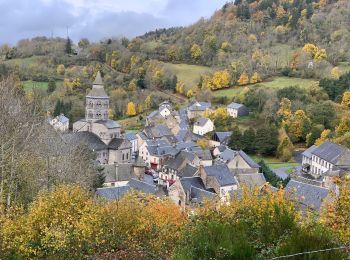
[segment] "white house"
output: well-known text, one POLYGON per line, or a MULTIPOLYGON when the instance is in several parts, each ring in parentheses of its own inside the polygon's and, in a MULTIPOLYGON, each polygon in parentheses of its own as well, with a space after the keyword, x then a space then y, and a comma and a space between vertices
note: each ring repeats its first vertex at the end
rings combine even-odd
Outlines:
POLYGON ((53 118, 49 118, 49 122, 54 128, 56 130, 63 132, 65 132, 69 130, 69 119, 62 114, 60 114, 60 115, 53 118))
POLYGON ((245 116, 249 115, 249 109, 245 106, 242 104, 232 102, 232 103, 227 106, 227 111, 230 116, 234 118, 240 117, 241 116, 245 116))
POLYGON ((316 178, 323 176, 327 172, 332 171, 338 168, 343 169, 350 169, 350 150, 343 146, 327 141, 317 147, 313 146, 306 150, 303 154, 303 168, 304 172, 308 172, 309 173, 316 178))
POLYGON ((207 118, 199 118, 194 124, 193 129, 193 133, 197 134, 202 136, 214 130, 214 122, 207 118))
POLYGON ((159 109, 159 114, 164 118, 165 118, 171 115, 172 111, 173 110, 171 105, 168 101, 164 101, 164 102, 160 104, 159 109))

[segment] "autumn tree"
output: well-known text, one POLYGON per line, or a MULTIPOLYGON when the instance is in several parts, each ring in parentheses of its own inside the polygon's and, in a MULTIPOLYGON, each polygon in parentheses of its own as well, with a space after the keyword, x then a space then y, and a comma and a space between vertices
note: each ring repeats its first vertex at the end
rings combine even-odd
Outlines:
POLYGON ((63 64, 59 64, 61 65, 58 65, 56 70, 59 75, 64 75, 65 73, 65 66, 63 64))
POLYGON ((315 145, 319 146, 320 145, 325 142, 325 141, 329 139, 331 132, 331 130, 327 129, 325 129, 321 134, 320 138, 317 139, 315 143, 315 145))
POLYGON ((198 61, 202 56, 202 51, 199 45, 195 44, 193 44, 191 48, 191 56, 194 61, 198 61))
POLYGON ((262 81, 260 76, 259 73, 255 72, 251 78, 250 81, 250 83, 254 84, 255 83, 261 82, 262 81))
POLYGON ((350 107, 350 91, 345 91, 343 95, 341 104, 345 106, 350 107))
POLYGON ((341 74, 341 72, 339 68, 338 67, 334 67, 333 69, 332 67, 331 74, 332 78, 335 79, 339 79, 339 78, 341 74))
POLYGON ((350 219, 350 214, 349 216, 350 208, 350 183, 348 179, 343 179, 345 180, 336 181, 340 188, 339 191, 339 196, 337 196, 337 199, 331 201, 326 204, 326 206, 322 212, 320 222, 328 227, 334 231, 340 241, 345 244, 350 244, 350 225, 349 227, 350 219))
POLYGON ((243 72, 240 76, 237 82, 238 84, 242 86, 242 85, 246 85, 249 84, 249 76, 245 73, 247 72, 243 72))
POLYGON ((136 110, 135 105, 134 103, 130 101, 129 103, 128 101, 126 115, 129 116, 135 116, 136 114, 136 110))

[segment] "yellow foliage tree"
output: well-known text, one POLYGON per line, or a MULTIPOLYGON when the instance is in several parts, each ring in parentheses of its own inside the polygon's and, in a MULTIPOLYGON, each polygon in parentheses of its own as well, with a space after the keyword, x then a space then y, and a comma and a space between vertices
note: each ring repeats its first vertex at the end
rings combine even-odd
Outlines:
POLYGON ((350 91, 346 91, 343 95, 342 99, 342 103, 341 103, 342 105, 350 107, 350 91))
POLYGON ((341 72, 339 68, 338 67, 334 67, 333 69, 332 67, 331 74, 332 78, 335 79, 339 79, 339 78, 341 74, 341 72))
POLYGON ((129 103, 128 101, 126 115, 129 116, 135 116, 136 114, 136 110, 135 105, 134 103, 130 101, 129 103))
POLYGON ((133 80, 131 80, 128 86, 128 91, 136 91, 137 87, 137 82, 134 78, 133 80))
POLYGON ((201 58, 202 54, 202 51, 199 45, 195 44, 193 44, 191 48, 191 56, 193 60, 197 61, 201 58))
POLYGON ((331 133, 331 130, 327 129, 325 129, 321 134, 320 138, 319 138, 315 141, 315 145, 319 146, 320 145, 327 140, 328 140, 331 133))
POLYGON ((231 48, 231 44, 229 42, 225 41, 221 44, 221 50, 225 51, 225 52, 229 50, 231 48))
POLYGON ((251 78, 250 83, 254 84, 255 83, 261 82, 262 81, 260 76, 259 73, 255 72, 251 78))
POLYGON ((151 96, 147 96, 145 100, 145 109, 150 109, 152 104, 151 96))
POLYGON ((229 70, 222 70, 224 71, 219 71, 215 72, 211 80, 211 84, 210 87, 212 90, 219 89, 227 87, 229 87, 230 81, 230 75, 228 71, 229 70))
POLYGON ((59 75, 64 75, 65 73, 65 66, 63 64, 59 64, 61 65, 58 65, 56 70, 59 75))
POLYGON ((182 81, 178 81, 176 85, 176 92, 180 94, 183 94, 184 92, 184 83, 182 81))
POLYGON ((189 91, 188 89, 186 96, 189 98, 193 97, 193 92, 191 88, 189 91))
POLYGON ((282 99, 280 103, 280 107, 278 111, 277 112, 278 115, 282 117, 284 121, 287 121, 290 117, 292 113, 291 110, 291 101, 287 98, 282 98, 282 99))
POLYGON ((109 119, 113 119, 114 117, 114 112, 110 107, 108 110, 108 115, 109 119))
POLYGON ((338 181, 338 186, 340 187, 339 192, 339 196, 337 196, 337 199, 331 201, 326 204, 326 206, 322 212, 320 220, 321 223, 327 226, 334 231, 341 242, 348 245, 350 242, 350 214, 349 216, 350 208, 350 183, 348 179, 338 181))
POLYGON ((342 136, 348 132, 350 132, 350 119, 346 117, 343 117, 340 122, 338 126, 336 127, 335 132, 337 137, 338 137, 342 136))
POLYGON ((249 76, 245 73, 247 72, 243 72, 240 76, 240 77, 237 82, 238 82, 238 84, 242 86, 243 85, 247 85, 249 82, 249 76))

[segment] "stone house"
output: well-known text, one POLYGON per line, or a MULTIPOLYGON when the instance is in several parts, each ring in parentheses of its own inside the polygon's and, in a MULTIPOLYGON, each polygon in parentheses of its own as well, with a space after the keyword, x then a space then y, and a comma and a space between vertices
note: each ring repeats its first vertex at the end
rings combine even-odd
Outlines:
POLYGON ((236 173, 259 173, 260 165, 259 165, 247 155, 244 151, 240 150, 241 151, 235 151, 234 156, 231 160, 228 161, 227 165, 230 170, 236 173))
POLYGON ((243 116, 248 116, 249 114, 249 109, 245 106, 242 104, 232 102, 227 107, 227 111, 228 113, 231 117, 235 118, 243 116))
POLYGON ((108 162, 109 164, 120 163, 130 163, 132 159, 132 146, 131 142, 126 139, 119 138, 115 138, 111 140, 112 141, 108 144, 109 156, 108 162))
POLYGON ((160 170, 164 164, 167 159, 174 156, 178 153, 178 150, 174 147, 170 145, 168 141, 162 140, 148 140, 140 147, 139 152, 139 156, 143 159, 147 166, 155 170, 160 170))
POLYGON ((211 103, 209 102, 194 102, 194 103, 190 105, 187 109, 187 115, 189 119, 192 119, 197 117, 201 117, 205 116, 205 114, 211 111, 211 103))
POLYGON ((303 154, 303 169, 308 173, 315 178, 319 178, 323 176, 327 172, 332 171, 336 169, 350 169, 350 150, 343 146, 327 141, 317 147, 313 146, 306 150, 303 154))
POLYGON ((204 202, 204 200, 208 200, 215 199, 216 195, 213 189, 206 189, 202 179, 197 176, 193 177, 185 177, 181 179, 177 182, 172 185, 169 189, 169 196, 172 201, 176 204, 182 207, 189 205, 200 204, 204 202))
POLYGON ((214 122, 207 118, 199 118, 194 124, 193 129, 193 133, 198 135, 202 136, 208 133, 213 131, 214 129, 214 122))
POLYGON ((60 114, 60 115, 53 118, 50 117, 49 120, 49 124, 53 126, 55 130, 57 130, 61 132, 65 132, 69 130, 69 120, 68 118, 63 115, 65 114, 60 114))
POLYGON ((226 164, 219 164, 211 166, 200 167, 199 171, 199 175, 202 179, 204 184, 207 189, 212 188, 219 196, 221 199, 225 200, 229 197, 232 192, 238 189, 238 185, 237 181, 229 169, 226 164))

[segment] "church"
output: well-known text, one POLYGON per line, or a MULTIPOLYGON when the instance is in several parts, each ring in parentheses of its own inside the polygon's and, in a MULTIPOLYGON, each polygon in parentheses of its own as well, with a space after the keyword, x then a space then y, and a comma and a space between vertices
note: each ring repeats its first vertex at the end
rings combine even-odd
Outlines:
POLYGON ((118 122, 108 119, 109 101, 109 97, 105 91, 100 71, 97 74, 91 90, 86 97, 85 110, 85 118, 78 121, 73 124, 73 133, 64 134, 64 138, 67 142, 78 143, 83 143, 87 145, 89 149, 96 153, 97 157, 96 159, 98 164, 109 164, 130 163, 132 160, 132 145, 130 141, 124 138, 121 134, 121 128, 118 122))

